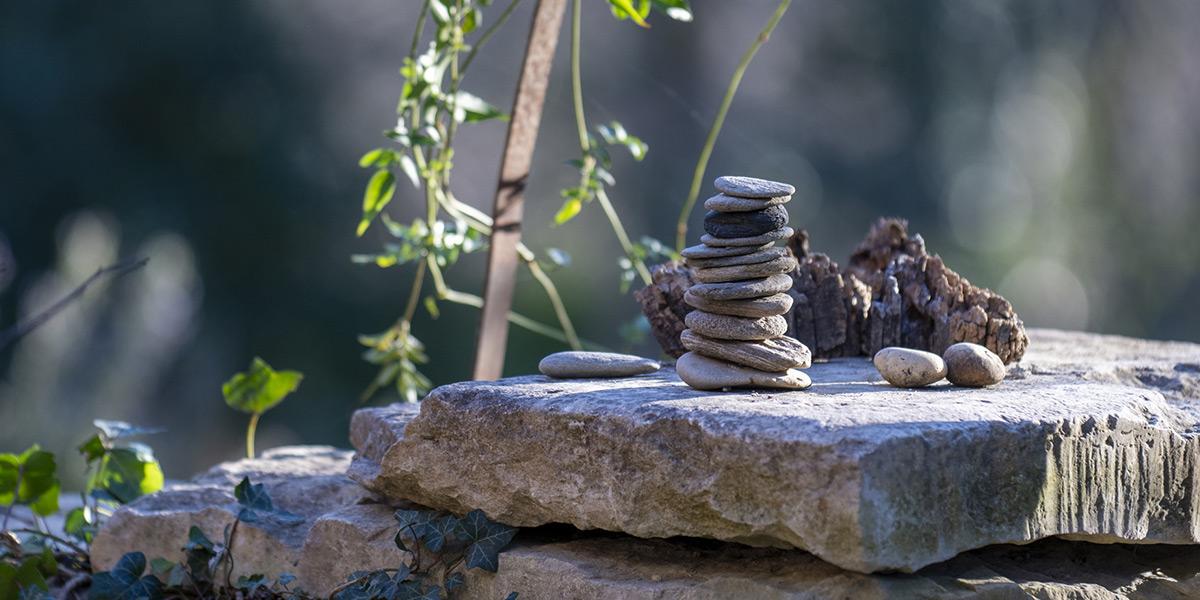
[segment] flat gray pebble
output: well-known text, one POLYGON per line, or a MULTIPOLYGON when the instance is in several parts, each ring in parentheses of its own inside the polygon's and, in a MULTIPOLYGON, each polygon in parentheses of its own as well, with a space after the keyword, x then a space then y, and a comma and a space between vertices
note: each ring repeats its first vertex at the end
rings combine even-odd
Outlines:
POLYGON ((741 176, 720 176, 714 182, 714 187, 727 195, 750 198, 767 198, 785 196, 790 196, 795 193, 795 187, 789 184, 751 177, 741 176))
POLYGON ((625 377, 655 372, 662 367, 657 361, 633 355, 614 353, 578 351, 565 351, 548 355, 541 360, 538 367, 540 372, 548 376, 560 378, 625 377))

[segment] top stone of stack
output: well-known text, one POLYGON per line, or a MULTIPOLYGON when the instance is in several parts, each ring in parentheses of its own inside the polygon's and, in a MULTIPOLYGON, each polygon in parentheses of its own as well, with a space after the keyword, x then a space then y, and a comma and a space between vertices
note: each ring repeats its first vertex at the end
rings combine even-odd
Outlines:
POLYGON ((786 196, 790 197, 795 191, 794 186, 785 183, 741 176, 720 176, 714 182, 714 187, 719 191, 730 196, 745 198, 772 198, 786 196))

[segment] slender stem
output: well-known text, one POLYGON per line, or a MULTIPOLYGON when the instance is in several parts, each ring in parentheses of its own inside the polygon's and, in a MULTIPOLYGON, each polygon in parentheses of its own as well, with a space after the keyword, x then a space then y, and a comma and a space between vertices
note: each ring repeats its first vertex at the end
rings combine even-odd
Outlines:
POLYGON ((630 260, 645 285, 651 285, 652 279, 649 271, 643 260, 635 259, 633 246, 605 190, 601 188, 596 192, 596 197, 608 219, 626 255, 630 260))
POLYGON ((262 413, 253 413, 248 424, 246 436, 246 444, 247 458, 252 459, 255 457, 255 439, 257 426, 262 413))
POLYGON ((742 79, 751 61, 759 49, 768 39, 790 5, 791 0, 781 0, 775 11, 753 42, 743 55, 729 82, 720 106, 711 126, 695 167, 689 193, 677 221, 676 244, 676 252, 682 251, 685 246, 687 230, 687 219, 693 208, 698 197, 704 173, 726 116, 742 79))
POLYGON ((416 25, 410 47, 409 57, 415 59, 423 32, 426 20, 430 7, 431 0, 424 0, 423 4, 418 16, 416 25))
POLYGON ((48 532, 35 529, 21 528, 10 530, 14 533, 24 533, 39 536, 53 541, 67 547, 80 554, 87 555, 88 551, 72 542, 66 539, 48 532))
POLYGON ((508 19, 521 0, 514 0, 498 15, 497 20, 490 25, 479 38, 468 53, 463 62, 461 67, 461 71, 465 72, 472 62, 480 49, 508 19))
POLYGON ((553 308, 566 336, 568 345, 575 350, 581 350, 582 346, 578 338, 565 306, 553 282, 536 261, 536 260, 524 261, 533 276, 542 286, 553 308))
POLYGON ((411 326, 411 322, 415 314, 423 284, 426 267, 426 261, 418 261, 416 270, 410 292, 401 321, 401 326, 405 328, 405 332, 407 335, 407 329, 411 326))
MULTIPOLYGON (((440 270, 435 264, 430 264, 430 273, 439 299, 458 304, 481 309, 484 303, 482 297, 450 288, 446 285, 440 270)), ((507 315, 507 320, 512 323, 529 331, 566 344, 570 342, 563 329, 559 329, 510 310, 507 315)), ((607 350, 603 346, 594 342, 580 339, 580 344, 584 347, 596 350, 607 350)))
POLYGON ((580 146, 586 156, 590 146, 587 132, 586 121, 582 100, 581 61, 581 0, 573 0, 572 11, 571 50, 571 63, 572 93, 576 124, 580 146))
MULTIPOLYGON (((587 185, 587 174, 595 168, 595 158, 589 153, 590 141, 587 131, 586 115, 583 104, 581 57, 581 35, 582 21, 581 0, 573 0, 572 11, 571 46, 571 64, 572 94, 575 122, 584 164, 581 170, 581 188, 587 185)), ((652 281, 649 271, 643 260, 635 255, 634 248, 624 227, 604 188, 600 187, 594 195, 599 202, 626 256, 634 266, 644 284, 649 285, 652 281)))

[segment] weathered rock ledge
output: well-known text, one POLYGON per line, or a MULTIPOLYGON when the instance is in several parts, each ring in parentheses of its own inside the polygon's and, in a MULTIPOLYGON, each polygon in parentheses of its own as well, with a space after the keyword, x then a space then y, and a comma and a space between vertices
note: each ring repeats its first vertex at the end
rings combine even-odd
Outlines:
MULTIPOLYGON (((1129 598, 1181 599, 1200 597, 1200 547, 1103 545, 1049 539, 1023 546, 995 546, 969 552, 911 574, 862 574, 843 570, 804 552, 691 539, 645 540, 617 534, 579 532, 563 527, 523 530, 500 558, 496 575, 473 569, 455 597, 464 600, 494 600, 516 591, 522 600, 714 600, 718 598, 899 600, 908 599, 1028 598, 1090 600, 1129 598)), ((350 453, 322 447, 286 447, 269 452, 257 460, 222 464, 195 481, 140 500, 119 510, 102 530, 92 550, 96 568, 107 568, 124 552, 139 550, 152 557, 177 558, 189 527, 196 524, 215 538, 233 518, 226 491, 244 475, 268 484, 275 502, 306 517, 301 524, 242 523, 234 549, 236 575, 258 573, 273 579, 286 572, 299 576, 293 586, 323 597, 354 571, 396 566, 408 558, 391 543, 397 526, 390 506, 373 502, 341 475, 350 453)))
POLYGON ((887 387, 865 359, 841 359, 812 366, 810 391, 774 393, 708 393, 691 390, 670 372, 617 380, 552 380, 539 376, 448 385, 435 390, 419 408, 397 406, 359 410, 350 433, 357 452, 350 476, 381 496, 457 512, 481 507, 492 519, 522 527, 554 523, 621 532, 644 538, 689 536, 807 550, 836 565, 858 572, 911 571, 990 544, 1028 542, 1054 536, 1108 542, 1192 544, 1200 541, 1197 481, 1200 469, 1194 370, 1200 359, 1199 345, 1156 343, 1109 336, 1033 330, 1029 352, 1003 385, 978 391, 939 385, 915 391, 887 387))

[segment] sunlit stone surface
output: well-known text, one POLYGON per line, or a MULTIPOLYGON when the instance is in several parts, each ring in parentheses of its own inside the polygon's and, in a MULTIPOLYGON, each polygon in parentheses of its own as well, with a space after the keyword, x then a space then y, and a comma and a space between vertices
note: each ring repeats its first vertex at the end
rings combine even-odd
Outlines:
POLYGON ((990 544, 1030 541, 1060 535, 1095 541, 1194 543, 1200 538, 1197 511, 1200 346, 1035 329, 1028 354, 999 386, 983 389, 954 388, 944 382, 914 391, 884 384, 867 359, 839 359, 807 370, 815 384, 804 392, 701 392, 688 388, 670 371, 627 379, 556 381, 539 375, 450 385, 437 389, 420 408, 397 406, 360 410, 352 422, 352 442, 358 450, 350 475, 377 494, 459 512, 478 507, 497 520, 520 527, 563 522, 585 529, 620 531, 642 538, 697 536, 764 546, 803 548, 838 566, 860 572, 911 571, 990 544))

